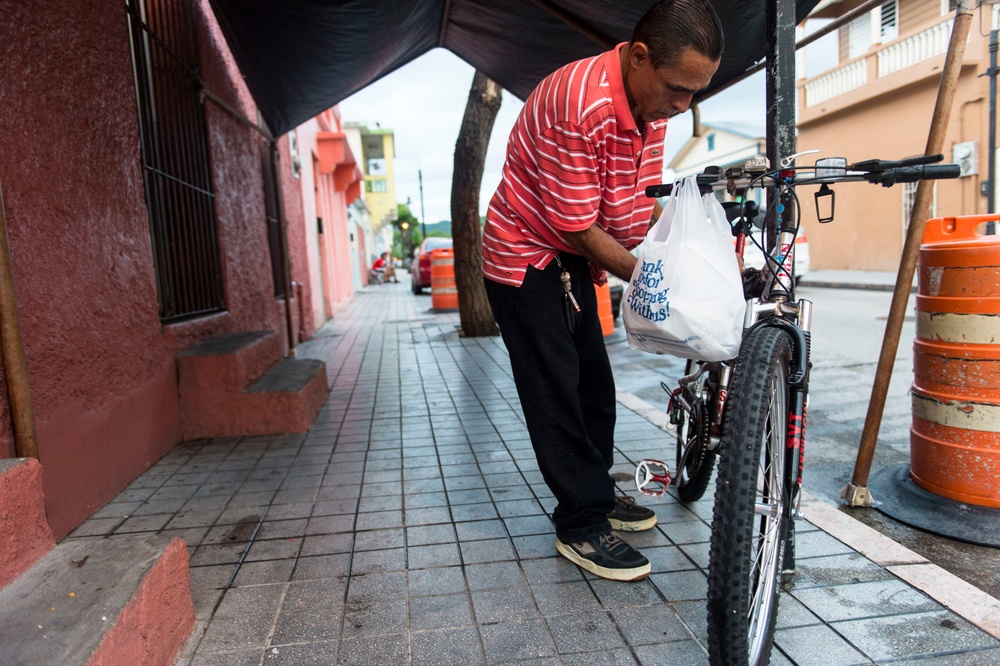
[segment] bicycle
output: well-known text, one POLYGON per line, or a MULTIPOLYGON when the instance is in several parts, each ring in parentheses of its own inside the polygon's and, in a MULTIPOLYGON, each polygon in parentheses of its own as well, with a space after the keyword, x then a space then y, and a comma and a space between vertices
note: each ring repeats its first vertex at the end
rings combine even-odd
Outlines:
MULTIPOLYGON (((708 487, 716 458, 718 467, 710 544, 707 610, 710 663, 767 665, 772 649, 782 574, 794 571, 794 519, 799 519, 804 456, 809 375, 812 302, 795 297, 794 250, 802 211, 794 188, 804 185, 820 185, 815 195, 818 220, 823 224, 833 220, 833 183, 865 181, 889 187, 896 183, 959 177, 959 165, 941 164, 942 154, 897 161, 869 160, 848 165, 846 158, 824 158, 808 169, 791 166, 804 152, 781 160, 779 169, 768 170, 762 160, 723 170, 712 166, 696 178, 702 193, 724 189, 741 200, 724 204, 736 238, 736 250, 741 258, 748 238, 761 247, 766 263, 758 273, 744 272, 744 289, 747 300, 743 339, 737 358, 723 362, 689 361, 676 389, 661 384, 671 397, 667 413, 676 430, 675 480, 678 497, 685 503, 700 499, 708 487), (747 195, 753 188, 771 188, 770 201, 763 212, 747 195), (760 229, 764 242, 754 239, 753 229, 760 229)), ((635 481, 640 493, 662 497, 672 480, 666 464, 647 458, 636 467, 635 481)), ((671 184, 647 187, 647 197, 669 196, 671 184)))

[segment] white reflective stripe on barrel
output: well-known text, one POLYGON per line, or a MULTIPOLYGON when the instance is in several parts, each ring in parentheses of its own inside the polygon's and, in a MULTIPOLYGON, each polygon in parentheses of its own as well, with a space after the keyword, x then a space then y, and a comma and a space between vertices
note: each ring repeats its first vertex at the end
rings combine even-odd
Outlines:
POLYGON ((1000 433, 1000 405, 994 405, 967 401, 948 403, 941 402, 913 392, 912 397, 912 409, 914 415, 929 422, 961 429, 1000 433))
POLYGON ((1000 315, 941 313, 934 313, 917 310, 916 315, 916 336, 925 340, 975 344, 1000 344, 1000 315))
POLYGON ((436 294, 440 294, 457 293, 457 287, 432 287, 432 291, 436 294))

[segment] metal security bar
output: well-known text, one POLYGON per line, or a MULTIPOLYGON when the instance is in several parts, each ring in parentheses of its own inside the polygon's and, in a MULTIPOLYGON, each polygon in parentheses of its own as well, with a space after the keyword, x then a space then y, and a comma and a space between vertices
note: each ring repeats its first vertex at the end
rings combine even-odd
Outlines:
POLYGON ((285 296, 284 264, 281 243, 282 226, 279 217, 275 175, 273 166, 270 146, 262 141, 260 145, 261 163, 261 169, 263 177, 265 212, 268 242, 275 296, 281 298, 285 296))
POLYGON ((146 194, 158 288, 161 320, 166 323, 219 311, 225 309, 221 264, 204 115, 200 95, 201 90, 195 16, 190 0, 126 0, 137 94, 146 194))

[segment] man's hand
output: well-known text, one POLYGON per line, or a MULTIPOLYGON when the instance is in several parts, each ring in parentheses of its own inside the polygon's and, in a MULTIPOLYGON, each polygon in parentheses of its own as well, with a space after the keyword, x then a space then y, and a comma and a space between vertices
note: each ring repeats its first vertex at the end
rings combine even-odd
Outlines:
POLYGON ((611 273, 626 281, 630 281, 637 259, 613 238, 595 224, 583 231, 577 232, 562 232, 568 245, 573 248, 575 252, 585 257, 590 263, 611 273))

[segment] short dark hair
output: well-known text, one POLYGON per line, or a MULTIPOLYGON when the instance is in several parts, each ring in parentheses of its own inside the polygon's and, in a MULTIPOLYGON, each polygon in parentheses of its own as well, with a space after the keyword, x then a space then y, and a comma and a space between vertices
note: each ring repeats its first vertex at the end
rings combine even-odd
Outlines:
POLYGON ((657 68, 674 64, 684 49, 691 48, 713 60, 720 60, 724 46, 724 39, 721 21, 709 0, 658 0, 638 22, 633 32, 630 43, 642 42, 649 47, 652 65, 657 68))

